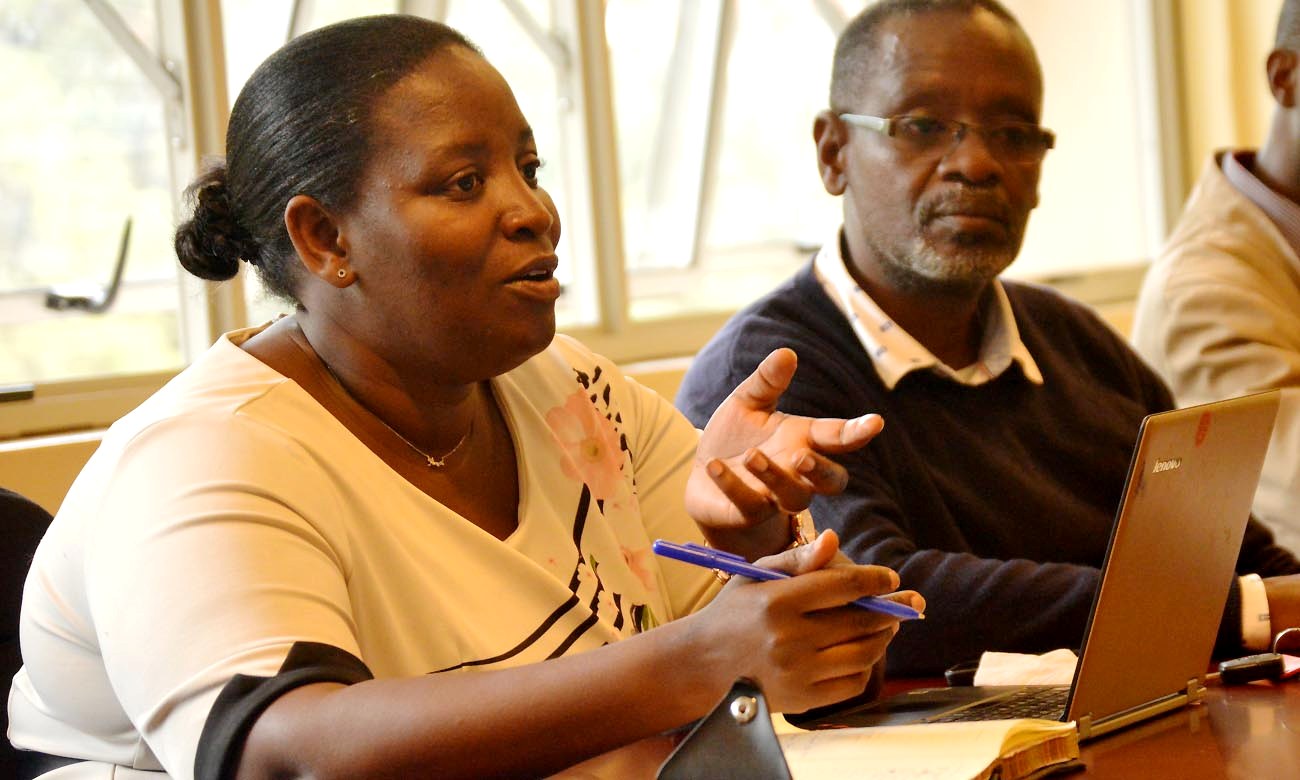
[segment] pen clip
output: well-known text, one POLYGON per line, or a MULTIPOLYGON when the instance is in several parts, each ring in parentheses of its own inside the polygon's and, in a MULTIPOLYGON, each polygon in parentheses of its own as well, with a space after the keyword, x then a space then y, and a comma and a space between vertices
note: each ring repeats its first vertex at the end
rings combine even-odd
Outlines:
POLYGON ((679 545, 683 548, 695 551, 707 556, 712 559, 728 559, 740 562, 749 563, 743 556, 726 551, 690 542, 679 545))

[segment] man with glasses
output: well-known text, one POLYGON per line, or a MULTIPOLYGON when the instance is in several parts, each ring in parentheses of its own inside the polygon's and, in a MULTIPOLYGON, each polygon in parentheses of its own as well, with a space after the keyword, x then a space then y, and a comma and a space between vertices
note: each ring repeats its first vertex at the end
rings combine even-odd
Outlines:
MULTIPOLYGON (((1035 652, 1079 646, 1142 416, 1171 408, 1173 399, 1159 378, 1089 309, 1041 287, 998 278, 1018 253, 1052 133, 1039 126, 1043 87, 1037 57, 1023 29, 996 0, 882 0, 851 21, 836 45, 829 108, 814 123, 818 165, 826 191, 843 197, 843 227, 795 277, 735 317, 695 359, 678 396, 678 406, 701 425, 728 391, 774 347, 793 347, 801 364, 781 408, 792 413, 839 416, 879 411, 887 425, 870 446, 843 458, 851 479, 843 495, 813 500, 813 516, 818 528, 834 528, 851 558, 892 567, 927 599, 927 619, 904 627, 891 647, 887 667, 895 675, 933 675, 988 650, 1035 652)), ((1253 575, 1244 586, 1234 585, 1221 632, 1221 650, 1240 649, 1244 630, 1268 632, 1268 607, 1282 621, 1297 612, 1296 598, 1265 604, 1265 586, 1253 575)), ((1238 570, 1267 576, 1296 573, 1300 563, 1252 521, 1238 570)))
POLYGON ((1265 73, 1275 106, 1267 140, 1258 151, 1242 149, 1217 152, 1207 163, 1178 223, 1144 280, 1133 328, 1133 345, 1171 385, 1180 404, 1190 405, 1272 388, 1282 389, 1282 400, 1254 506, 1254 514, 1274 530, 1280 541, 1300 549, 1300 2, 1289 0, 1283 4, 1265 73))

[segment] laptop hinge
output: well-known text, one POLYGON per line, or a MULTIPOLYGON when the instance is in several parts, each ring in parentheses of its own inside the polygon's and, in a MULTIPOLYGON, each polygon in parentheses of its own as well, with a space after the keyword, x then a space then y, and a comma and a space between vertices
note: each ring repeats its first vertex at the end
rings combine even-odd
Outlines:
POLYGON ((1207 691, 1198 678, 1188 681, 1186 689, 1169 695, 1158 700, 1112 715, 1103 717, 1100 721, 1095 721, 1090 713, 1080 715, 1075 720, 1080 741, 1102 735, 1160 714, 1188 705, 1203 701, 1207 691))

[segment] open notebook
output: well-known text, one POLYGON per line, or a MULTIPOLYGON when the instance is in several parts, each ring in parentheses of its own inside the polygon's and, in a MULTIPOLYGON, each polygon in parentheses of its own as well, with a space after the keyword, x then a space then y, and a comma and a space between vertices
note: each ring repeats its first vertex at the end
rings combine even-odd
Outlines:
POLYGON ((1043 720, 1015 720, 802 731, 778 724, 779 739, 793 780, 841 780, 848 777, 876 777, 894 780, 1021 780, 1068 768, 1081 768, 1076 731, 1069 723, 1043 720))
POLYGON ((962 687, 917 690, 856 709, 825 714, 809 721, 792 718, 805 728, 1037 717, 1077 722, 1081 739, 1096 736, 1199 700, 1278 406, 1279 392, 1273 391, 1147 416, 1141 427, 1071 687, 1062 686, 962 687), (1041 700, 1021 707, 1021 699, 1041 700))

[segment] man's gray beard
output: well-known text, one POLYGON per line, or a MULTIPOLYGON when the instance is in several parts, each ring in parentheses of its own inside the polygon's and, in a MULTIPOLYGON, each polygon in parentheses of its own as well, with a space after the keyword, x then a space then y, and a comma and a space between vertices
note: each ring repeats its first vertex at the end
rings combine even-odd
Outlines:
POLYGON ((958 248, 950 256, 940 252, 922 238, 918 237, 908 242, 901 250, 889 251, 879 245, 873 247, 884 274, 895 288, 912 293, 949 296, 970 294, 981 290, 1011 264, 1015 257, 1015 250, 974 246, 958 248))

